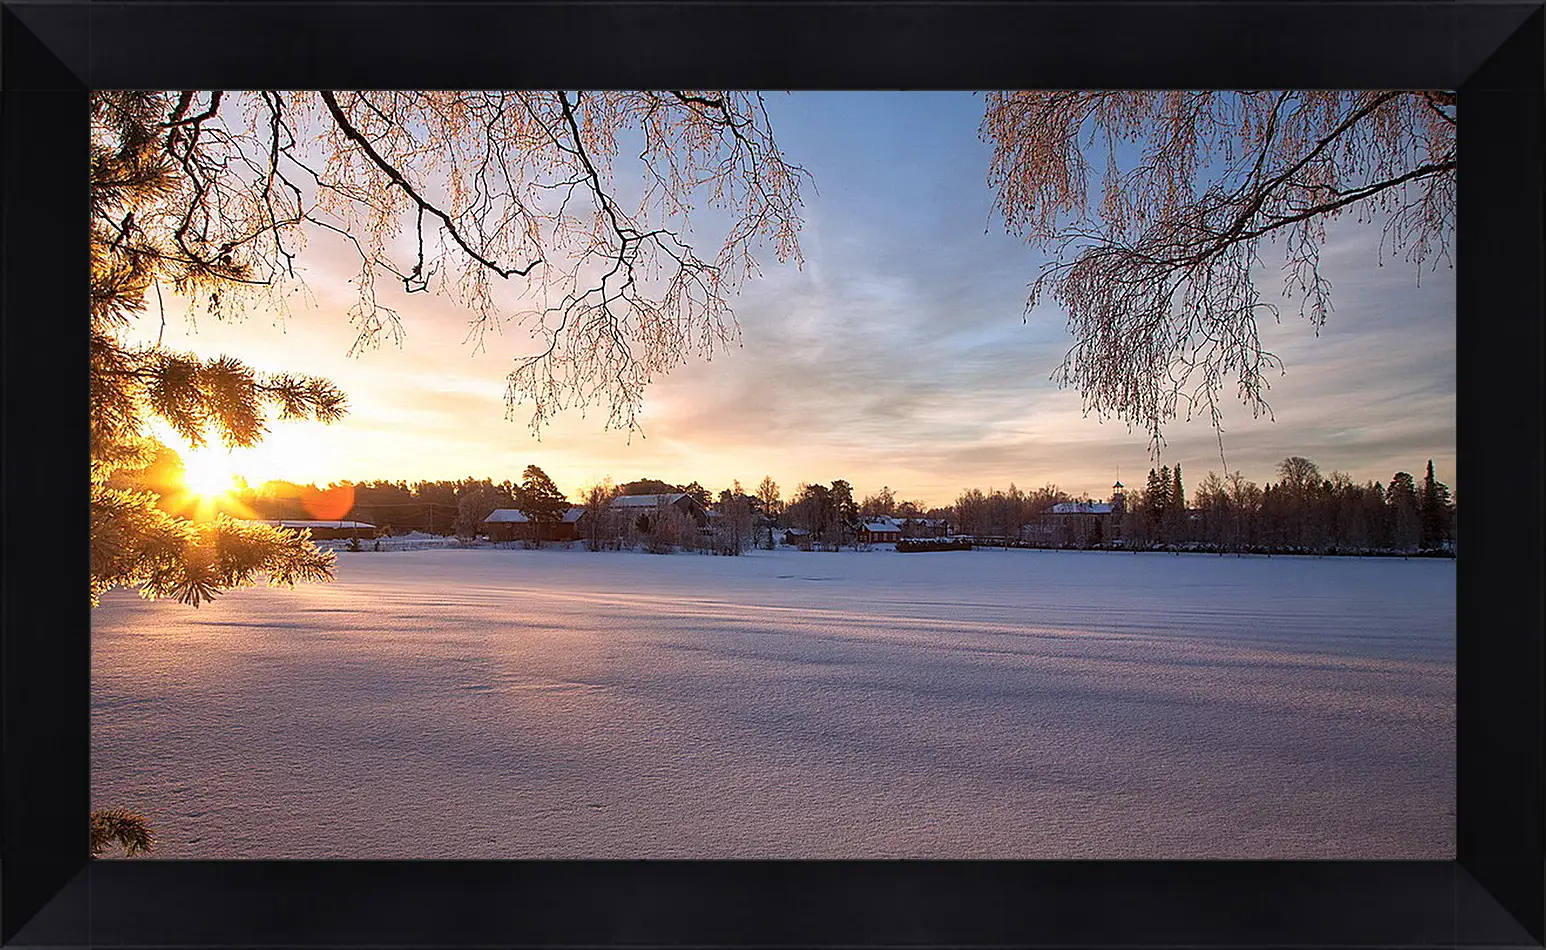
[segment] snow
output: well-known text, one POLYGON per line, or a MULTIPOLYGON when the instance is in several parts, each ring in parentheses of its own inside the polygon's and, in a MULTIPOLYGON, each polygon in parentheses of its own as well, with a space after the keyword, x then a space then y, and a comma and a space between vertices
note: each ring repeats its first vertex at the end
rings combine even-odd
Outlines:
MULTIPOLYGON (((488 517, 484 519, 484 523, 526 523, 531 519, 519 509, 507 508, 501 508, 493 511, 488 517)), ((579 507, 569 507, 560 518, 560 523, 576 523, 584 514, 586 509, 579 507)))
POLYGON ((528 517, 519 509, 502 508, 494 510, 489 516, 484 519, 484 523, 525 523, 529 521, 528 517))
POLYGON ((1110 503, 1082 502, 1062 502, 1054 505, 1051 509, 1051 513, 1056 514, 1109 514, 1113 511, 1110 503))
POLYGON ((612 500, 611 507, 618 508, 633 507, 654 508, 661 504, 670 505, 686 497, 685 493, 672 493, 668 494, 630 495, 618 496, 612 500))
POLYGON ((756 551, 739 558, 585 551, 462 549, 340 556, 335 584, 233 591, 196 610, 115 590, 93 614, 93 807, 135 807, 153 819, 164 858, 610 858, 829 857, 1454 859, 1455 563, 1447 559, 1330 559, 1006 550, 937 553, 756 551))
POLYGON ((374 539, 364 539, 354 542, 347 539, 314 540, 314 544, 321 548, 352 556, 357 554, 349 550, 351 545, 357 543, 360 550, 358 554, 386 552, 419 551, 429 549, 440 549, 456 547, 488 546, 490 542, 478 541, 465 541, 456 537, 436 535, 417 531, 406 534, 374 539))

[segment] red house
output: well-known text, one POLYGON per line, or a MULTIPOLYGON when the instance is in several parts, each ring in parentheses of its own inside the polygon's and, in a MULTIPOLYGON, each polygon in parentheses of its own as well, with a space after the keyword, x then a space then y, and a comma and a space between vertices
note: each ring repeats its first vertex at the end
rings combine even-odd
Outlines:
POLYGON ((902 538, 902 526, 889 517, 880 517, 863 521, 858 525, 857 538, 862 543, 894 543, 902 538))
POLYGON ((583 508, 570 507, 559 521, 545 524, 533 520, 518 509, 497 509, 484 520, 483 525, 487 537, 492 541, 534 540, 541 541, 572 541, 578 539, 578 525, 585 512, 583 508))

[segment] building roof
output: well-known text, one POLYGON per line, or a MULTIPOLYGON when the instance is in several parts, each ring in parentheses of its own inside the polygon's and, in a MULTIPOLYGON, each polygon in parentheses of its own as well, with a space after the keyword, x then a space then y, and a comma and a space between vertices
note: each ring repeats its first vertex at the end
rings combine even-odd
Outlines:
POLYGON ((262 520, 257 522, 271 526, 297 529, 308 528, 374 528, 375 525, 357 521, 301 520, 281 519, 283 520, 262 520))
POLYGON ((901 530, 900 526, 889 519, 880 519, 878 520, 873 520, 862 523, 863 528, 872 532, 897 532, 901 530))
POLYGON ((1108 514, 1112 512, 1112 507, 1109 503, 1087 502, 1065 502, 1054 505, 1050 511, 1054 514, 1108 514))
POLYGON ((483 522, 488 523, 524 523, 530 520, 523 512, 518 509, 509 508, 495 509, 483 522))
MULTIPOLYGON (((519 509, 503 508, 494 511, 485 519, 483 523, 525 523, 533 520, 519 509)), ((576 523, 585 514, 585 509, 581 507, 571 507, 564 512, 559 523, 576 523)))
POLYGON ((621 495, 613 499, 611 506, 617 508, 655 507, 661 503, 669 505, 674 504, 684 497, 690 497, 685 493, 679 493, 639 495, 621 495))

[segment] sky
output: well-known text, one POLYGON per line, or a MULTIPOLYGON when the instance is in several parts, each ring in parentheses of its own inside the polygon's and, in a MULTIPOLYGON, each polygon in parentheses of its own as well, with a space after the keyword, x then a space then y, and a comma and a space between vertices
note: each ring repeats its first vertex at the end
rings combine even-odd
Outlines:
MULTIPOLYGON (((206 356, 233 354, 259 370, 325 375, 347 393, 352 411, 338 423, 275 422, 264 444, 228 454, 229 467, 252 483, 279 478, 300 482, 520 477, 527 464, 539 464, 571 498, 602 477, 700 483, 716 492, 738 479, 749 492, 768 474, 789 498, 798 483, 848 479, 861 497, 884 486, 927 507, 949 505, 964 488, 1057 487, 1106 499, 1116 478, 1139 487, 1152 466, 1182 464, 1189 494, 1206 471, 1239 471, 1257 483, 1274 480, 1277 461, 1296 454, 1362 482, 1422 471, 1431 458, 1438 478, 1455 489, 1455 296, 1453 270, 1377 265, 1379 229, 1345 218, 1331 226, 1322 259, 1336 309, 1319 333, 1290 306, 1260 328, 1264 346, 1283 360, 1284 375, 1271 378, 1271 419, 1234 402, 1229 379, 1222 436, 1204 419, 1169 423, 1160 460, 1152 455, 1147 431, 1083 412, 1080 394, 1051 380, 1072 341, 1066 315, 1048 303, 1026 312, 1027 289, 1046 258, 1005 229, 986 178, 992 149, 978 137, 984 101, 970 93, 773 93, 767 107, 779 146, 815 178, 803 193, 802 266, 779 263, 769 249, 732 303, 741 341, 707 361, 693 358, 646 389, 639 433, 605 429, 606 412, 566 410, 535 438, 523 406, 507 419, 504 377, 532 347, 522 332, 488 336, 480 349, 466 340, 470 313, 446 298, 417 294, 403 312, 404 342, 351 356, 349 266, 322 244, 303 261, 308 289, 285 318, 257 311, 235 321, 186 320, 172 303, 163 331, 152 308, 137 333, 206 356)), ((1263 293, 1277 299, 1283 278, 1270 272, 1263 293)), ((722 235, 702 235, 711 252, 722 235)))

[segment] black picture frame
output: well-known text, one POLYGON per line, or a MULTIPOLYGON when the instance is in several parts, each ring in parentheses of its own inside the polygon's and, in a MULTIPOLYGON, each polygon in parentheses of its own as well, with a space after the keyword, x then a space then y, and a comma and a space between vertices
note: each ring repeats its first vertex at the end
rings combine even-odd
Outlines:
POLYGON ((1543 472, 1543 12, 1541 3, 1091 3, 563 4, 7 2, 0 17, 0 122, 3 126, 4 406, 3 797, 0 823, 0 943, 18 946, 585 946, 607 944, 694 946, 1542 946, 1544 909, 1543 472), (88 861, 89 611, 85 605, 86 471, 86 96, 88 88, 295 88, 662 87, 677 84, 766 88, 1192 87, 1197 88, 1458 88, 1458 482, 1467 499, 1458 575, 1458 860, 1451 862, 317 862, 88 861))

